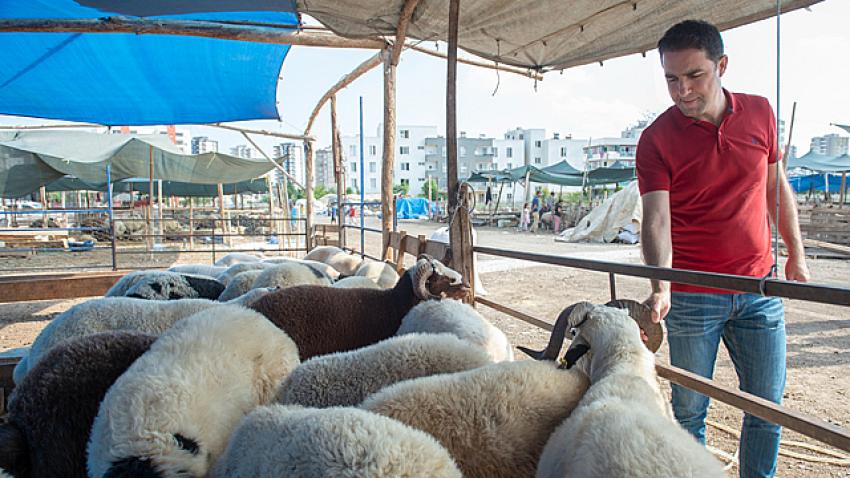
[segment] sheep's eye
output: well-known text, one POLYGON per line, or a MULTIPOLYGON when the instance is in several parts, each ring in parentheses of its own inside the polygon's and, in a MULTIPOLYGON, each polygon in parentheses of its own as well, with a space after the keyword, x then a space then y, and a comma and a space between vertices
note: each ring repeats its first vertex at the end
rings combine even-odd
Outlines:
POLYGON ((571 328, 570 331, 570 336, 573 338, 575 338, 578 333, 578 329, 576 328, 571 328))
POLYGON ((178 444, 180 448, 189 452, 194 455, 198 454, 199 446, 197 442, 180 434, 174 434, 174 437, 178 444))

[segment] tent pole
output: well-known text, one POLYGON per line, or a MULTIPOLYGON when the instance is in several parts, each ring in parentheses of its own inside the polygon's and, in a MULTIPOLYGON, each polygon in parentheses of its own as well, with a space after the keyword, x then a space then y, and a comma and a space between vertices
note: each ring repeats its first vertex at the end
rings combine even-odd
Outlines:
POLYGON ((149 144, 149 189, 147 210, 146 219, 146 246, 149 252, 151 250, 153 243, 153 230, 151 222, 153 217, 153 210, 152 210, 154 194, 154 173, 153 150, 153 146, 149 144))
POLYGON ((159 222, 158 232, 160 236, 160 241, 165 242, 164 234, 163 213, 163 205, 164 207, 162 188, 162 181, 160 178, 157 182, 157 191, 158 213, 158 224, 159 222))
MULTIPOLYGON (((390 259, 389 240, 392 229, 392 221, 395 205, 393 199, 393 173, 395 152, 396 118, 396 67, 392 62, 392 56, 389 50, 384 50, 384 81, 383 85, 384 103, 384 110, 383 153, 381 187, 382 233, 382 246, 381 259, 385 260, 390 259)), ((361 191, 365 190, 365 184, 360 184, 361 191)), ((361 157, 365 154, 361 150, 361 157)))
POLYGON ((47 212, 48 206, 47 195, 45 186, 41 186, 39 189, 40 201, 41 202, 43 211, 44 211, 42 219, 44 228, 48 228, 48 216, 47 212))
POLYGON ((334 176, 336 185, 337 197, 337 206, 336 217, 338 228, 338 243, 340 247, 345 247, 345 232, 343 228, 343 209, 344 185, 342 181, 341 146, 339 139, 338 120, 337 122, 336 94, 330 97, 331 105, 331 120, 332 142, 332 153, 334 168, 334 176))
POLYGON ((229 239, 227 235, 227 230, 225 216, 225 211, 223 199, 223 187, 221 183, 217 183, 217 193, 218 199, 219 213, 220 219, 219 224, 221 224, 222 234, 229 239))
POLYGON ((305 165, 305 193, 306 199, 305 234, 305 248, 308 253, 312 248, 312 228, 314 220, 313 212, 314 190, 313 165, 313 141, 305 141, 305 153, 304 157, 305 165))
POLYGON ((525 181, 525 202, 530 202, 531 198, 530 183, 530 169, 528 169, 526 174, 525 181))
POLYGON ((847 180, 847 171, 842 172, 842 176, 840 186, 839 205, 840 209, 844 205, 846 196, 847 180))
POLYGON ((194 209, 194 205, 193 197, 189 195, 188 199, 189 219, 189 250, 192 251, 194 244, 194 220, 193 215, 194 209))

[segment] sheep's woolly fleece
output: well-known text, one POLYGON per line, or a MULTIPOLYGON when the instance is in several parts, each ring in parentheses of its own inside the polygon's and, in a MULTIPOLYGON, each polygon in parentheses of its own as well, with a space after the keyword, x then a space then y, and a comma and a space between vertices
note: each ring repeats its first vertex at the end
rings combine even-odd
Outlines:
POLYGON ((355 406, 371 394, 387 386, 403 380, 445 373, 452 373, 476 368, 490 363, 488 356, 481 348, 474 347, 450 334, 411 334, 391 338, 370 346, 351 351, 314 357, 304 362, 289 375, 280 388, 277 401, 281 403, 321 408, 336 406, 355 406))
POLYGON ((243 272, 254 270, 260 270, 273 266, 269 263, 265 262, 249 262, 245 263, 239 263, 229 267, 215 278, 217 280, 226 286, 228 286, 230 281, 237 275, 243 272))
POLYGON ((525 361, 503 362, 459 373, 427 377, 404 381, 383 389, 365 400, 359 407, 392 418, 432 435, 447 449, 467 478, 510 478, 518 476, 533 476, 540 456, 547 439, 578 403, 588 386, 588 379, 582 372, 558 369, 554 362, 525 361))
POLYGON ((170 267, 167 271, 183 274, 197 275, 215 278, 228 269, 226 267, 202 264, 183 264, 170 267))
POLYGON ((215 262, 214 265, 217 266, 229 267, 241 263, 257 262, 262 260, 264 256, 260 253, 255 254, 243 253, 229 253, 215 262))
POLYGON ((319 246, 314 248, 308 253, 304 257, 305 260, 311 260, 326 263, 329 258, 335 255, 340 254, 345 254, 344 250, 338 247, 334 246, 319 246))
POLYGON ((227 439, 242 417, 256 407, 271 402, 278 385, 288 373, 298 365, 298 352, 293 341, 262 316, 240 306, 223 305, 181 320, 165 333, 117 380, 104 399, 93 425, 88 450, 88 469, 90 477, 123 476, 131 470, 141 475, 163 477, 204 476, 226 446, 227 439))
POLYGON ((23 378, 39 361, 43 355, 60 342, 73 338, 113 330, 130 330, 159 335, 179 320, 206 309, 220 305, 216 302, 203 299, 187 299, 176 301, 150 301, 136 298, 118 297, 93 299, 73 307, 49 322, 35 340, 27 356, 16 366, 14 373, 15 383, 20 383, 23 378))
POLYGON ((227 302, 245 294, 251 289, 258 276, 262 273, 262 270, 249 270, 236 275, 230 280, 225 289, 217 299, 221 302, 227 302))
POLYGON ((283 263, 263 270, 254 281, 252 288, 274 287, 285 288, 300 285, 319 285, 328 286, 332 283, 326 276, 319 271, 307 265, 299 263, 283 263))
POLYGON ((211 478, 251 478, 263 476, 285 476, 291 478, 335 477, 342 478, 461 478, 461 474, 448 452, 427 434, 390 419, 354 408, 305 409, 289 406, 273 405, 259 408, 246 417, 234 434, 224 455, 211 474, 211 478))
POLYGON ((381 288, 393 288, 399 279, 399 276, 394 267, 388 264, 382 262, 368 261, 363 261, 356 271, 354 275, 366 277, 373 281, 381 288))
POLYGON ((21 432, 22 448, 29 470, 22 470, 9 466, 9 449, 12 445, 7 434, 3 433, 4 439, 0 440, 0 466, 19 477, 28 476, 46 478, 86 478, 86 448, 91 428, 101 402, 108 389, 155 340, 156 336, 130 331, 120 331, 90 335, 67 341, 53 348, 16 388, 10 400, 7 424, 0 427, 14 427, 21 432))
POLYGON ((310 251, 304 258, 306 260, 318 261, 331 266, 343 276, 353 276, 361 263, 362 259, 354 255, 349 254, 337 247, 333 246, 319 246, 310 251))
POLYGON ((409 333, 450 333, 466 341, 482 347, 494 362, 514 360, 513 349, 505 334, 482 316, 473 308, 469 305, 457 300, 428 300, 420 303, 410 310, 403 320, 396 335, 401 335, 409 333))
POLYGON ((538 478, 601 476, 627 476, 643 477, 666 476, 685 476, 699 478, 721 478, 726 476, 721 464, 671 417, 666 399, 659 387, 654 367, 654 357, 641 341, 638 325, 624 310, 602 306, 592 306, 578 317, 570 316, 570 324, 578 332, 569 348, 582 344, 591 348, 579 361, 576 368, 589 372, 593 383, 573 413, 551 436, 542 454, 537 473, 538 478), (613 443, 611 437, 619 437, 613 443))
POLYGON ((349 276, 351 277, 346 277, 337 281, 332 284, 332 287, 337 288, 356 288, 379 289, 381 288, 373 281, 367 277, 357 276, 349 276))

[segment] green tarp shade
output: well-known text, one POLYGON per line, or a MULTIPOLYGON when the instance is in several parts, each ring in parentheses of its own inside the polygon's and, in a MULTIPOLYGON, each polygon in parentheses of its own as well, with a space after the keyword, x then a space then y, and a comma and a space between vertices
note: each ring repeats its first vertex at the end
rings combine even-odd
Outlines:
POLYGON ((74 131, 23 131, 19 132, 0 132, 0 197, 20 197, 66 175, 73 176, 88 184, 101 184, 106 182, 106 165, 111 164, 111 176, 113 181, 129 178, 148 177, 151 153, 154 165, 154 178, 193 184, 211 184, 240 182, 260 177, 274 167, 268 161, 240 158, 218 153, 206 153, 198 155, 183 155, 178 152, 165 135, 142 135, 102 134, 74 131))
MULTIPOLYGON (((175 181, 162 181, 162 188, 163 196, 172 197, 217 197, 218 193, 217 185, 184 183, 175 181)), ((73 191, 105 191, 105 184, 93 184, 82 181, 76 178, 66 177, 45 186, 48 192, 73 191)), ((240 193, 267 193, 268 191, 265 179, 260 178, 236 183, 222 183, 223 195, 228 195, 240 193)), ((113 194, 135 191, 148 195, 149 187, 149 181, 145 179, 131 179, 113 183, 113 194)), ((158 185, 154 183, 154 194, 158 193, 158 185)))
POLYGON ((810 151, 803 156, 796 158, 791 158, 788 162, 788 169, 802 168, 817 172, 835 173, 844 172, 850 172, 850 156, 844 154, 837 156, 830 156, 818 154, 813 151, 810 151))
POLYGON ((577 171, 573 174, 557 174, 528 165, 505 171, 487 171, 475 173, 466 181, 473 182, 487 182, 488 180, 499 181, 507 180, 524 182, 528 172, 530 182, 537 183, 553 184, 565 186, 600 185, 627 182, 636 179, 634 168, 599 168, 589 171, 585 183, 584 173, 577 171))
POLYGON ((850 133, 850 125, 837 124, 833 124, 833 125, 842 129, 849 133, 850 133))
POLYGON ((570 165, 565 159, 560 162, 542 169, 544 171, 549 173, 573 175, 578 174, 584 174, 579 170, 570 165))

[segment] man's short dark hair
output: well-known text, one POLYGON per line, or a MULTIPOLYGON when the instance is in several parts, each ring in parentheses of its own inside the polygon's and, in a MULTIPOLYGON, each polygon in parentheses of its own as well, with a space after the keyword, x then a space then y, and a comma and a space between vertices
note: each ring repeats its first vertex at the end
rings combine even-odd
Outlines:
POLYGON ((689 49, 696 49, 704 51, 707 57, 716 63, 724 54, 723 42, 718 29, 713 25, 707 22, 699 20, 686 20, 675 25, 666 31, 664 35, 659 41, 657 47, 662 57, 665 52, 678 51, 689 49))

